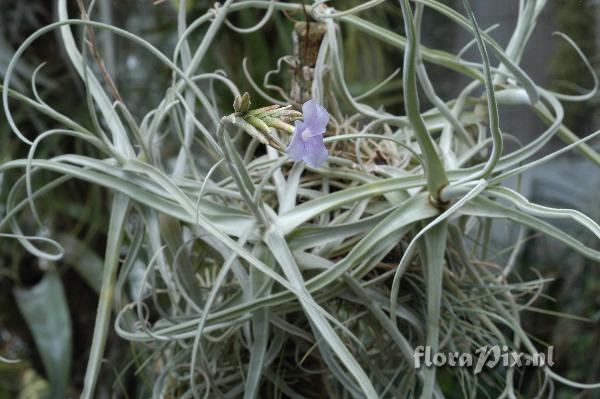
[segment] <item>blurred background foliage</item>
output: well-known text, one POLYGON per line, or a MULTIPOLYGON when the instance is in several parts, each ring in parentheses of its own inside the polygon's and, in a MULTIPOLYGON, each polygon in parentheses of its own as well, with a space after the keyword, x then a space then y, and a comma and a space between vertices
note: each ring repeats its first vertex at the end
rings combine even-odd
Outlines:
MULTIPOLYGON (((0 398, 39 398, 49 393, 49 380, 64 377, 48 375, 44 366, 56 361, 43 352, 43 329, 58 327, 27 316, 32 297, 43 304, 57 304, 65 310, 61 326, 70 325, 65 355, 73 360, 71 369, 65 367, 68 389, 65 397, 76 397, 82 382, 93 329, 107 217, 107 195, 101 188, 72 180, 62 190, 50 192, 52 197, 36 204, 52 232, 62 232, 58 240, 67 245, 69 256, 55 264, 41 264, 13 240, 0 239, 0 292, 16 295, 0 295, 0 357, 23 360, 14 364, 0 362, 0 398)), ((600 355, 590 364, 588 355, 600 347, 600 270, 596 267, 586 267, 586 260, 551 241, 526 234, 528 244, 517 269, 523 278, 537 272, 551 278, 537 307, 540 312, 531 312, 523 322, 536 338, 554 343, 558 373, 579 381, 592 382, 600 381, 600 355), (585 319, 556 316, 560 313, 576 315, 585 319)), ((222 69, 259 103, 260 97, 248 83, 239 60, 246 56, 251 76, 260 83, 267 72, 276 68, 278 59, 292 52, 291 34, 295 21, 304 21, 305 15, 276 13, 262 30, 239 39, 239 35, 225 28, 221 31, 208 61, 203 66, 207 70, 222 69)), ((90 124, 81 84, 67 64, 63 50, 53 32, 36 41, 18 66, 13 88, 30 93, 31 74, 43 62, 47 63, 37 75, 37 87, 41 97, 58 109, 77 116, 83 125, 90 124)), ((170 73, 132 43, 116 39, 109 34, 97 34, 107 67, 131 111, 141 116, 160 100, 171 79, 170 73)), ((100 1, 98 18, 137 33, 168 54, 174 47, 177 16, 176 1, 159 2, 126 0, 100 1)), ((343 27, 346 80, 359 83, 349 87, 354 94, 362 93, 394 73, 402 63, 400 52, 351 28, 343 27)), ((0 76, 17 47, 36 29, 55 20, 53 2, 46 0, 0 0, 0 76)), ((597 20, 600 16, 600 7, 592 1, 553 0, 550 6, 552 17, 542 22, 570 35, 597 67, 599 50, 597 20)), ((529 183, 534 201, 561 207, 574 207, 599 220, 598 179, 586 176, 583 168, 583 175, 573 179, 579 189, 575 194, 570 187, 553 187, 543 184, 543 174, 529 183)), ((127 396, 137 368, 126 348, 129 344, 112 334, 106 352, 110 366, 103 369, 97 397, 127 396)), ((574 58, 572 47, 558 40, 552 58, 546 60, 553 88, 576 90, 589 84, 583 63, 565 61, 574 58)), ((440 15, 430 12, 425 15, 425 26, 436 26, 422 38, 427 46, 453 51, 463 46, 456 27, 440 15)), ((566 108, 566 124, 576 132, 587 133, 597 124, 598 99, 585 103, 573 103, 566 108)), ((397 2, 390 1, 361 14, 363 18, 399 33, 401 13, 397 2)), ((369 98, 371 104, 384 106, 399 113, 403 107, 400 74, 369 98)), ((0 118, 0 162, 27 155, 27 148, 13 136, 3 114, 0 118)), ((14 103, 16 122, 26 131, 48 130, 54 126, 44 117, 14 103)), ((445 71, 432 66, 430 74, 442 98, 460 87, 445 71)), ((92 150, 67 138, 60 138, 39 149, 41 158, 59 153, 58 148, 77 146, 75 153, 87 153, 92 150)), ((236 13, 230 22, 239 27, 250 26, 262 17, 263 11, 253 10, 236 13)), ((207 10, 207 0, 188 0, 189 22, 207 10)), ((4 204, 16 176, 0 175, 0 204, 4 204)), ((343 9, 359 4, 360 0, 337 0, 328 3, 343 9)), ((34 230, 35 225, 28 212, 22 212, 20 224, 34 230)), ((501 232, 491 248, 498 254, 505 249, 501 232)), ((579 397, 600 398, 598 392, 585 392, 579 397)), ((573 394, 568 388, 557 397, 571 398, 573 394)), ((191 39, 196 44, 203 33, 201 28, 191 39)), ((55 309, 50 318, 59 318, 61 310, 55 309)), ((71 13, 77 16, 77 7, 73 1, 71 13)), ((450 5, 459 8, 459 1, 449 0, 450 5)), ((564 173, 564 169, 556 168, 549 173, 564 173)), ((35 180, 44 180, 43 172, 35 180)), ((517 1, 511 0, 514 9, 517 1)))
MULTIPOLYGON (((571 38, 576 41, 585 54, 589 54, 594 62, 598 62, 597 50, 598 38, 594 28, 598 17, 596 14, 598 6, 592 1, 573 2, 566 0, 557 0, 556 29, 563 32, 568 32, 571 38)), ((555 54, 550 64, 552 75, 555 80, 554 87, 559 90, 564 90, 565 88, 579 90, 587 84, 587 78, 582 65, 566 61, 572 57, 571 49, 567 43, 561 42, 557 47, 555 54)), ((569 126, 580 126, 584 128, 590 128, 594 118, 593 116, 598 104, 593 102, 565 106, 565 123, 569 126)))

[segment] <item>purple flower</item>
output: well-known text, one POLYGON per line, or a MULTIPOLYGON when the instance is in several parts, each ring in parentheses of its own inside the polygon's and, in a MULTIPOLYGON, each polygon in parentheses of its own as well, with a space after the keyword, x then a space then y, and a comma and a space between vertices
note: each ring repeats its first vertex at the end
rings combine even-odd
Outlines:
POLYGON ((302 108, 304 121, 295 121, 295 128, 293 136, 286 150, 289 157, 298 161, 302 160, 313 167, 319 167, 327 158, 328 152, 323 142, 323 137, 329 118, 328 112, 314 98, 304 103, 302 108))

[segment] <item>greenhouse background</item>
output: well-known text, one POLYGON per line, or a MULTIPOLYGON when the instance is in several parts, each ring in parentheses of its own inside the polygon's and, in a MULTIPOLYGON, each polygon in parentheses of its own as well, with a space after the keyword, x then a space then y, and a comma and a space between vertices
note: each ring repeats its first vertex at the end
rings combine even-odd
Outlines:
POLYGON ((559 154, 567 146, 598 131, 600 124, 596 74, 600 72, 600 2, 589 0, 470 0, 471 14, 462 0, 281 1, 133 0, 0 0, 0 75, 4 98, 0 133, 0 398, 292 398, 431 397, 600 398, 600 201, 600 140, 593 139, 559 154), (420 373, 404 351, 433 342, 440 351, 474 350, 477 346, 503 343, 530 352, 521 331, 539 351, 553 347, 555 379, 541 368, 489 369, 477 375, 470 369, 443 367, 420 373), (428 80, 415 72, 419 111, 447 171, 450 200, 429 192, 431 182, 409 179, 433 173, 421 141, 412 137, 411 99, 407 97, 407 12, 418 26, 416 66, 425 65, 428 80), (289 159, 285 149, 309 99, 317 98, 331 115, 324 137, 330 156, 323 167, 289 159), (494 158, 493 106, 497 105, 504 154, 517 153, 559 119, 554 111, 544 118, 530 97, 536 89, 549 109, 557 100, 565 111, 555 135, 534 152, 461 186, 464 175, 494 158), (477 209, 477 195, 490 202, 515 199, 494 186, 500 176, 540 158, 545 160, 501 182, 531 202, 560 211, 532 208, 531 215, 549 224, 521 223, 516 214, 477 209), (502 64, 488 37, 505 50, 522 28, 528 41, 512 68, 502 64), (422 82, 430 80, 440 101, 452 110, 468 85, 477 82, 452 124, 422 82), (441 267, 437 334, 430 334, 435 297, 427 262, 441 267), (319 278, 349 260, 363 245, 371 245, 364 257, 321 287, 319 278), (386 232, 380 222, 405 207, 411 224, 386 232), (437 235, 445 236, 439 263, 427 257, 437 235), (341 196, 368 186, 369 193, 345 203, 341 196), (80 135, 60 132, 31 146, 36 137, 58 129, 78 131, 80 135), (398 180, 399 190, 380 192, 376 185, 398 180), (127 144, 120 148, 113 117, 124 130, 127 144), (235 251, 219 233, 250 255, 230 258, 235 251), (256 268, 250 256, 273 271, 282 281, 256 268), (292 107, 272 114, 260 109, 275 104, 292 107), (452 155, 444 153, 443 136, 450 137, 452 155), (186 68, 199 52, 201 60, 190 73, 186 68), (70 26, 75 39, 68 44, 63 29, 70 26), (198 222, 205 214, 217 233, 198 222), (65 11, 73 21, 44 29, 65 18, 65 11), (459 167, 456 160, 466 153, 471 156, 459 167), (246 109, 242 94, 247 92, 252 103, 246 109), (463 266, 464 251, 473 264, 463 266), (84 55, 74 62, 73 49, 84 55), (463 143, 459 131, 472 136, 463 143), (108 105, 98 100, 100 89, 108 105), (380 249, 370 237, 380 237, 380 249))

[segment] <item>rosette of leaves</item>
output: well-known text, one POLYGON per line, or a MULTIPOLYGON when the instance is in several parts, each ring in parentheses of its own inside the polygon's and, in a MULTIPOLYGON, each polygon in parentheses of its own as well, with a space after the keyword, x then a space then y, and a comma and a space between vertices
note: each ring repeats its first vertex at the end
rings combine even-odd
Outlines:
POLYGON ((533 370, 493 369, 474 375, 466 368, 414 369, 414 348, 425 344, 435 351, 472 352, 481 346, 505 345, 530 357, 546 349, 524 330, 521 316, 542 293, 544 278, 522 281, 511 272, 523 241, 516 242, 510 260, 501 264, 486 251, 492 220, 501 219, 547 235, 597 263, 600 253, 551 222, 559 217, 582 226, 590 237, 600 238, 600 227, 593 219, 573 209, 556 209, 532 203, 505 182, 574 149, 598 166, 600 157, 588 144, 598 133, 579 139, 563 122, 563 101, 584 101, 596 93, 597 81, 584 54, 565 36, 595 78, 588 94, 557 93, 538 86, 519 65, 545 0, 520 1, 517 24, 506 49, 479 27, 467 1, 458 10, 436 0, 400 1, 393 10, 402 17, 403 31, 396 33, 358 15, 367 9, 391 5, 374 0, 341 11, 320 3, 227 0, 188 22, 183 0, 180 4, 177 41, 169 57, 139 35, 94 20, 93 1, 82 20, 69 17, 66 0, 58 0, 58 21, 33 33, 14 54, 2 87, 4 111, 14 133, 31 147, 28 158, 5 161, 0 172, 19 171, 22 175, 9 193, 2 225, 12 229, 2 237, 14 239, 37 258, 59 263, 66 249, 51 234, 59 225, 25 232, 17 216, 27 212, 43 227, 37 208, 46 193, 74 178, 102 187, 111 197, 100 253, 103 260, 102 283, 82 397, 94 397, 111 329, 132 348, 121 354, 124 366, 118 375, 132 377, 134 397, 371 397, 518 397, 522 373, 536 374, 526 389, 544 398, 557 382, 578 389, 599 388, 597 383, 571 381, 546 367, 533 370), (221 69, 209 73, 201 67, 209 48, 224 52, 216 40, 219 30, 230 29, 241 36, 261 30, 275 14, 319 20, 326 28, 312 71, 311 95, 331 114, 324 142, 330 153, 325 166, 310 168, 287 157, 278 132, 294 133, 291 123, 301 118, 283 92, 258 85, 240 60, 252 88, 270 105, 251 110, 249 99, 221 69), (173 83, 164 90, 164 98, 142 115, 133 115, 124 100, 112 98, 87 46, 87 29, 75 38, 73 26, 106 30, 145 49, 173 73, 173 83), (10 89, 15 66, 33 40, 56 30, 83 84, 91 122, 84 123, 42 101, 10 89), (344 75, 344 30, 349 26, 395 49, 402 60, 403 113, 394 113, 367 99, 387 81, 364 93, 353 93, 344 75), (422 16, 425 11, 438 13, 471 34, 480 56, 477 61, 421 45, 422 16), (531 109, 547 127, 532 141, 506 147, 520 132, 503 132, 498 104, 509 104, 531 109), (42 132, 22 132, 10 112, 16 100, 40 112, 62 127, 42 132), (456 98, 440 99, 427 72, 432 63, 468 80, 456 98), (55 157, 40 158, 36 149, 63 135, 95 148, 98 157, 58 148, 55 157), (237 27, 227 18, 243 9, 264 11, 254 27, 237 27), (540 159, 535 155, 556 135, 566 146, 540 159), (45 171, 54 176, 45 182, 35 178, 45 171), (234 111, 217 107, 234 99, 234 111), (199 46, 190 37, 201 31, 199 46), (423 110, 423 97, 433 106, 423 110))

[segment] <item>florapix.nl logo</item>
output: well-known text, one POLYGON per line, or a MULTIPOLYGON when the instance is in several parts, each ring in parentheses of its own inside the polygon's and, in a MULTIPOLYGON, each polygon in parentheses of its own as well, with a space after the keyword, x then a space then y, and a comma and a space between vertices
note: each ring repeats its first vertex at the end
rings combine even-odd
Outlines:
POLYGON ((473 353, 463 352, 438 352, 432 353, 431 347, 427 346, 417 346, 413 355, 414 361, 414 366, 417 370, 422 367, 461 367, 474 368, 474 374, 480 373, 484 367, 490 368, 499 367, 513 368, 518 367, 552 367, 554 364, 554 350, 553 346, 549 346, 546 352, 538 352, 533 354, 529 354, 515 351, 505 345, 496 345, 492 346, 483 346, 476 349, 473 353))

